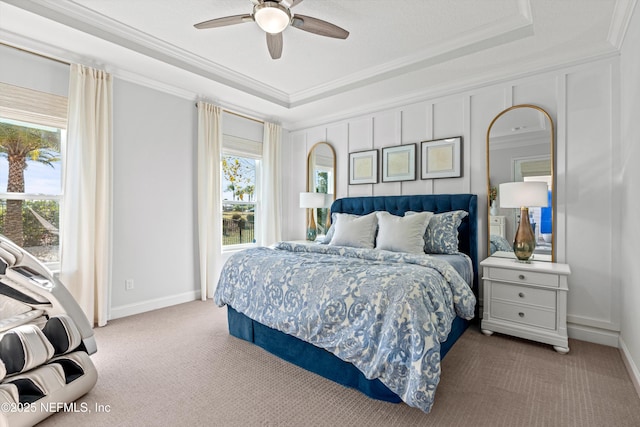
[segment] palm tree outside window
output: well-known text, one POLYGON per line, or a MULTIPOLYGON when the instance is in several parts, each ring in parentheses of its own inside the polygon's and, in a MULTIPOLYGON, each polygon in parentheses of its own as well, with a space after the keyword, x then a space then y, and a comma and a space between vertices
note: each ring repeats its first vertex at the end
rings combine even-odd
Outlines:
POLYGON ((35 123, 19 121, 0 117, 0 233, 26 249, 44 262, 53 263, 59 262, 58 251, 58 243, 59 205, 61 197, 61 148, 65 135, 65 130, 35 123))

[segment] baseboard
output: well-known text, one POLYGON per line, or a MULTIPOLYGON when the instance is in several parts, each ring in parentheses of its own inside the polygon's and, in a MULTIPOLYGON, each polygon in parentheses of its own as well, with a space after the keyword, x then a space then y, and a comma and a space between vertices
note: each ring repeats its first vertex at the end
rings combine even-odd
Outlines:
POLYGON ((634 362, 629 351, 627 346, 621 337, 619 340, 619 346, 623 361, 626 367, 636 391, 636 392, 640 398, 640 371, 638 367, 634 362))
POLYGON ((138 303, 129 304, 111 308, 109 320, 125 317, 175 305, 184 303, 200 299, 200 290, 159 298, 138 303))
POLYGON ((567 323, 567 329, 569 338, 585 341, 618 348, 619 344, 619 332, 616 331, 606 330, 589 326, 575 324, 573 323, 567 323))

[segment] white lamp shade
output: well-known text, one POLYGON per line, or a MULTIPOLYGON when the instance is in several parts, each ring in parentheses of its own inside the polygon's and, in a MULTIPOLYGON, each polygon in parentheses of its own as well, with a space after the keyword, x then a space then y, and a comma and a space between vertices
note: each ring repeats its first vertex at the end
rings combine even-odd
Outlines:
POLYGON ((540 182, 528 181, 526 182, 516 182, 504 183, 499 185, 499 192, 500 208, 506 208, 535 207, 547 207, 548 203, 548 188, 546 182, 540 182))
POLYGON ((328 208, 330 208, 334 200, 334 195, 332 194, 325 194, 325 203, 323 207, 328 208))
POLYGON ((287 10, 274 1, 257 4, 254 9, 254 19, 258 26, 267 33, 276 34, 281 32, 289 25, 291 18, 287 10))
POLYGON ((325 207, 325 193, 303 192, 300 195, 300 208, 321 208, 325 207))

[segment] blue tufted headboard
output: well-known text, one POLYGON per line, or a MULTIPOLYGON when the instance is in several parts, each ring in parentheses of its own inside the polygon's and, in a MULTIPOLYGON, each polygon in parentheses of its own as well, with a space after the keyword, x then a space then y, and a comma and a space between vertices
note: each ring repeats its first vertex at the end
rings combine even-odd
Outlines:
POLYGON ((435 195, 380 196, 353 197, 338 199, 334 201, 331 207, 331 213, 345 213, 363 215, 376 211, 386 211, 394 215, 403 216, 406 211, 427 211, 438 213, 456 210, 463 210, 469 213, 463 220, 459 228, 459 250, 470 257, 473 265, 474 277, 473 290, 478 296, 478 258, 477 213, 477 195, 471 194, 437 194, 435 195))

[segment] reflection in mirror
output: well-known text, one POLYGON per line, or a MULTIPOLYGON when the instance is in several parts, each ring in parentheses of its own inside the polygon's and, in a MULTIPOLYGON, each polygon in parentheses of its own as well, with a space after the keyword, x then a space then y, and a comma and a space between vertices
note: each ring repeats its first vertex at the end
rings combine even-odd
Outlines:
POLYGON ((496 256, 512 256, 512 245, 519 222, 520 209, 506 209, 500 207, 500 195, 498 190, 500 183, 526 181, 544 181, 548 187, 548 206, 540 208, 533 207, 529 208, 529 219, 535 235, 536 248, 532 259, 539 261, 555 261, 554 234, 555 230, 554 211, 555 198, 554 191, 554 133, 553 122, 547 112, 535 105, 518 105, 507 109, 494 118, 487 131, 487 169, 489 205, 488 220, 489 254, 496 256))
POLYGON ((336 191, 335 174, 335 152, 331 145, 325 142, 319 142, 313 146, 309 152, 307 162, 307 192, 326 193, 325 202, 325 207, 313 210, 317 231, 318 237, 324 237, 326 234, 330 225, 330 216, 329 209, 335 198, 336 191))

